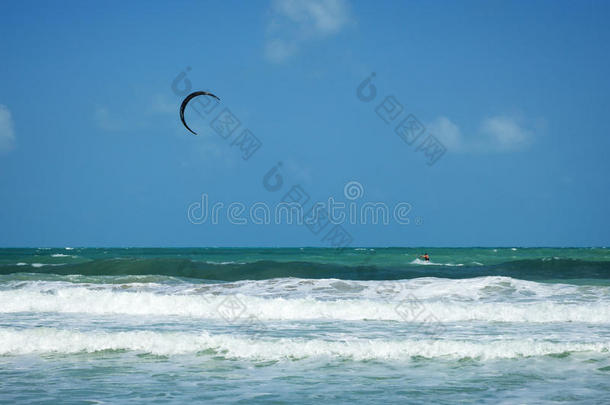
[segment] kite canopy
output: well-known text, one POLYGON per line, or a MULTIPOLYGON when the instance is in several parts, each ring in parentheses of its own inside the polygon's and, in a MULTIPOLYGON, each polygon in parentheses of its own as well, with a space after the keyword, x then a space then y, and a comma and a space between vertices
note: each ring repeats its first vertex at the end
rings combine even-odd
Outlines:
POLYGON ((184 111, 189 101, 195 97, 204 95, 213 97, 220 101, 220 99, 215 95, 211 93, 203 91, 197 91, 188 95, 183 101, 180 108, 180 118, 184 126, 192 133, 196 135, 198 134, 192 130, 191 130, 185 121, 184 115, 184 111))

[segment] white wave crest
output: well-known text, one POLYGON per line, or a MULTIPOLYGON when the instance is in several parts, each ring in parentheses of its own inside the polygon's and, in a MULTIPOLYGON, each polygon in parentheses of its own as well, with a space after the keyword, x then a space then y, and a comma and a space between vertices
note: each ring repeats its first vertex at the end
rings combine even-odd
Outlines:
POLYGON ((367 299, 344 299, 322 300, 311 297, 299 298, 286 298, 282 297, 266 298, 240 294, 231 295, 162 293, 146 291, 126 291, 120 287, 112 289, 105 289, 78 287, 43 289, 13 289, 0 291, 0 313, 38 312, 143 315, 169 315, 226 320, 228 311, 234 316, 253 315, 263 320, 375 320, 409 322, 449 322, 472 321, 509 322, 576 322, 610 324, 610 302, 562 303, 545 301, 523 302, 463 302, 439 300, 421 300, 412 296, 400 300, 390 301, 367 299))
POLYGON ((88 353, 106 350, 124 350, 163 355, 196 353, 209 350, 226 358, 238 358, 264 360, 273 360, 329 357, 349 358, 355 360, 384 359, 391 360, 406 360, 415 356, 430 358, 439 357, 489 359, 526 357, 577 352, 588 352, 607 353, 610 348, 610 342, 585 343, 571 342, 553 342, 529 339, 523 340, 468 341, 462 340, 374 340, 345 337, 341 340, 329 340, 294 338, 272 338, 258 339, 227 335, 212 335, 206 332, 191 333, 142 331, 112 332, 83 332, 50 328, 23 329, 0 329, 0 355, 13 355, 37 353, 88 353))
POLYGON ((410 262, 410 264, 422 265, 441 266, 456 267, 460 267, 465 265, 461 263, 453 264, 455 263, 439 263, 431 261, 422 260, 418 258, 417 258, 410 262))

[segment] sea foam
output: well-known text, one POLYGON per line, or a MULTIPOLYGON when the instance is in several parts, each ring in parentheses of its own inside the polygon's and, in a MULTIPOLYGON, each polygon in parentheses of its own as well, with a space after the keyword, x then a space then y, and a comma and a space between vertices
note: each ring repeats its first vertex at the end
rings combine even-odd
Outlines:
POLYGON ((81 286, 48 288, 49 283, 39 283, 38 289, 28 288, 0 290, 0 313, 39 312, 99 314, 152 315, 180 316, 215 319, 227 319, 227 310, 235 316, 255 316, 262 320, 374 320, 408 322, 449 322, 472 321, 505 322, 559 322, 610 323, 610 305, 607 301, 597 302, 565 303, 534 299, 530 302, 508 302, 454 301, 446 299, 420 299, 413 295, 385 300, 366 298, 319 299, 311 296, 301 298, 279 297, 263 297, 241 294, 179 293, 161 293, 157 291, 131 291, 120 286, 112 289, 89 288, 81 286))
POLYGON ((416 356, 430 358, 438 357, 487 359, 512 358, 581 352, 607 353, 610 348, 610 342, 585 343, 571 342, 561 343, 530 339, 522 340, 471 341, 461 340, 401 340, 359 339, 346 336, 340 340, 329 340, 294 338, 271 338, 257 339, 223 334, 213 335, 206 332, 194 333, 139 331, 115 332, 84 332, 51 328, 19 329, 0 329, 0 355, 11 355, 41 353, 60 353, 64 354, 110 350, 124 350, 163 355, 175 355, 209 351, 226 358, 238 358, 262 360, 273 360, 327 357, 349 358, 355 360, 383 359, 406 360, 416 356))

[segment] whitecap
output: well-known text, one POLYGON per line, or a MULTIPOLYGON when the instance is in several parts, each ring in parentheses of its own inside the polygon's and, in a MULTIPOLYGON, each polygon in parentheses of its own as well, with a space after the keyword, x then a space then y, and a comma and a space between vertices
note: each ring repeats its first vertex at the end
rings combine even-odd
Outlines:
POLYGON ((141 331, 112 332, 96 331, 85 332, 50 328, 20 329, 4 328, 0 330, 0 355, 43 353, 89 353, 110 350, 123 350, 160 355, 173 355, 213 351, 214 355, 232 359, 273 360, 297 360, 307 358, 344 358, 358 361, 378 359, 383 360, 408 360, 414 357, 437 358, 472 358, 480 360, 517 358, 579 352, 606 353, 610 350, 610 342, 585 343, 577 342, 554 342, 546 340, 523 339, 515 340, 502 339, 486 341, 458 340, 407 339, 403 340, 363 339, 341 336, 339 340, 329 340, 294 338, 269 338, 259 339, 223 334, 167 332, 141 331))
MULTIPOLYGON (((434 323, 472 321, 537 323, 560 322, 574 322, 610 324, 610 306, 607 287, 588 287, 590 291, 588 301, 566 303, 564 297, 573 295, 582 287, 566 285, 550 285, 498 277, 471 280, 419 279, 408 282, 389 282, 381 283, 345 281, 337 286, 337 280, 282 280, 275 291, 267 293, 255 284, 226 284, 190 286, 190 293, 177 287, 160 285, 154 287, 128 284, 128 288, 94 285, 89 287, 82 285, 71 286, 67 283, 43 282, 30 283, 19 288, 0 291, 0 313, 36 312, 45 313, 78 313, 103 315, 180 316, 203 319, 227 320, 222 308, 238 308, 240 316, 252 315, 262 320, 341 320, 354 321, 369 320, 411 322, 422 322, 422 311, 434 317, 434 323), (299 298, 287 297, 286 293, 298 288, 304 288, 299 298), (319 298, 312 296, 321 289, 319 298), (252 291, 249 296, 240 291, 252 291), (287 290, 290 283, 296 287, 287 290)), ((272 285, 266 284, 264 288, 273 289, 272 285)))

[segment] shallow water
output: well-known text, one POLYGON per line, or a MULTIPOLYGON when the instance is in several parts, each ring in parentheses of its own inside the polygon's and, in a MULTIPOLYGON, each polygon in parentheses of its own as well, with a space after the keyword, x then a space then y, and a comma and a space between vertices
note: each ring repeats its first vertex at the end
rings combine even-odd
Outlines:
POLYGON ((269 402, 316 403, 320 401, 370 403, 374 401, 422 403, 546 403, 569 402, 602 403, 610 401, 610 253, 605 249, 428 249, 433 265, 418 262, 415 249, 363 249, 338 252, 327 249, 74 249, 0 249, 0 400, 5 401, 121 402, 188 401, 263 403, 269 402))

